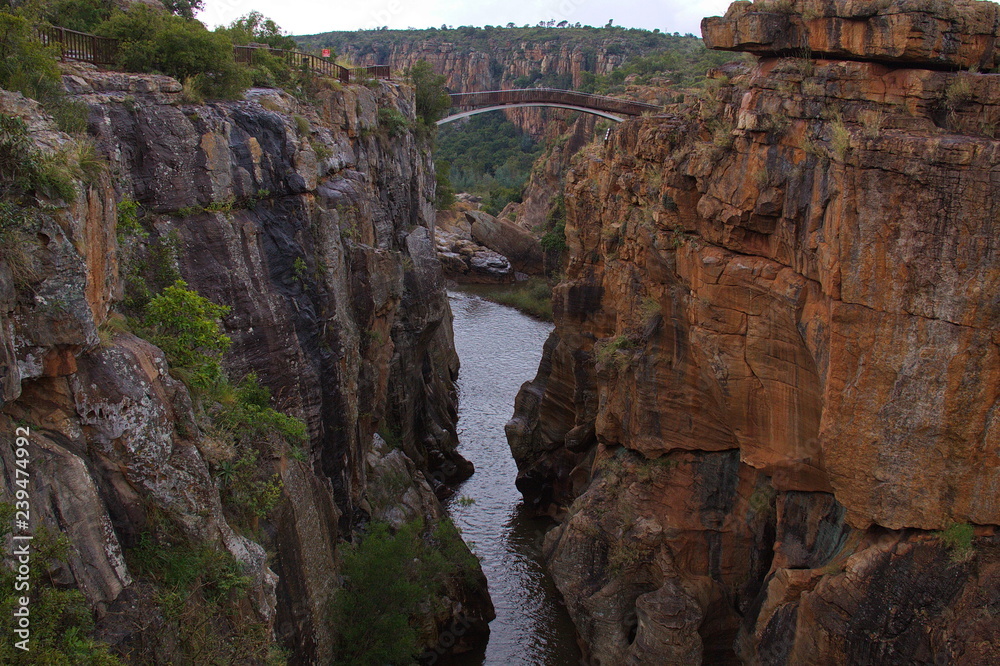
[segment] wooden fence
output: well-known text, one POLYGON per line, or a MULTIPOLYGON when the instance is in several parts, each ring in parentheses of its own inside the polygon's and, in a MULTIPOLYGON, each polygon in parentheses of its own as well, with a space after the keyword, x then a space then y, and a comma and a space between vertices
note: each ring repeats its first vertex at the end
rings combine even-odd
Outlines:
POLYGON ((37 29, 36 34, 40 42, 47 46, 54 45, 59 48, 61 59, 70 59, 88 62, 98 65, 114 65, 118 47, 118 40, 75 31, 59 27, 43 27, 37 29))
MULTIPOLYGON (((295 51, 276 49, 265 46, 234 46, 234 57, 237 62, 246 65, 254 65, 256 53, 266 52, 283 59, 293 68, 306 68, 323 76, 335 78, 344 83, 376 78, 390 79, 390 68, 385 65, 370 66, 350 69, 312 54, 295 51)), ((37 38, 44 44, 58 47, 61 59, 72 59, 99 65, 115 65, 118 48, 118 40, 75 31, 59 27, 43 27, 36 30, 37 38)))

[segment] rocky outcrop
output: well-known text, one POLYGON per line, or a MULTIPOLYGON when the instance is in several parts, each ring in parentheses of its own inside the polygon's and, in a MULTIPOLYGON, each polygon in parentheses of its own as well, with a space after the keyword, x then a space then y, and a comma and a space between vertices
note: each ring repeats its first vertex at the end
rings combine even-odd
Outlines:
POLYGON ((472 215, 488 215, 475 210, 474 206, 460 202, 452 210, 440 212, 435 237, 437 257, 441 264, 446 277, 457 282, 491 284, 501 284, 510 283, 515 280, 515 271, 507 257, 474 240, 472 236, 472 215))
POLYGON ((848 0, 775 0, 751 2, 744 0, 732 4, 724 17, 708 17, 703 20, 702 31, 708 48, 749 52, 763 56, 810 54, 814 57, 863 60, 920 67, 993 69, 1000 63, 995 43, 1000 29, 1000 11, 995 4, 973 0, 919 0, 868 2, 848 0))
MULTIPOLYGON (((153 512, 181 530, 186 539, 226 550, 244 564, 254 580, 252 599, 259 622, 292 652, 297 663, 330 662, 333 634, 327 625, 331 596, 338 586, 336 544, 373 516, 369 496, 384 468, 369 465, 375 430, 392 433, 406 462, 405 488, 416 488, 428 521, 441 515, 435 494, 467 476, 472 467, 456 453, 454 380, 459 364, 451 340, 451 315, 434 251, 432 202, 435 182, 429 156, 411 132, 390 141, 378 124, 378 108, 392 107, 412 119, 414 104, 410 88, 387 82, 320 92, 316 104, 304 104, 277 90, 249 90, 245 102, 184 104, 181 85, 168 77, 134 76, 76 67, 66 72, 66 89, 90 108, 90 133, 111 166, 71 204, 56 201, 39 209, 30 274, 15 288, 2 261, 3 432, 11 432, 14 418, 32 425, 32 454, 44 500, 36 509, 41 523, 63 531, 71 538, 65 584, 79 587, 99 614, 101 632, 119 647, 155 644, 165 625, 128 619, 153 613, 151 593, 137 586, 121 552, 135 547, 153 512), (205 423, 193 412, 191 394, 173 377, 160 350, 106 322, 110 307, 122 298, 126 275, 172 280, 175 275, 211 301, 229 306, 223 324, 232 346, 224 361, 230 378, 254 373, 269 388, 277 406, 306 423, 309 443, 299 453, 282 446, 260 461, 261 472, 281 479, 282 500, 262 522, 255 542, 228 524, 220 504, 220 481, 208 472, 221 454, 205 423), (144 236, 119 241, 149 251, 140 257, 145 275, 134 264, 120 266, 119 242, 115 241, 116 199, 136 201, 144 236)), ((476 583, 452 583, 440 614, 421 628, 429 645, 454 611, 474 620, 480 637, 492 612, 480 574, 476 583)), ((68 142, 31 102, 4 97, 4 113, 26 117, 33 141, 44 149, 68 142)), ((4 452, 8 490, 15 469, 4 452)))
POLYGON ((508 220, 490 215, 481 211, 472 211, 465 213, 470 225, 471 236, 474 240, 504 255, 516 271, 530 275, 540 275, 544 270, 542 251, 536 236, 508 220))
MULTIPOLYGON (((997 270, 997 202, 990 185, 998 168, 993 118, 995 75, 882 65, 870 29, 869 41, 842 54, 852 59, 766 58, 744 70, 717 72, 698 106, 677 106, 670 115, 630 121, 615 130, 608 145, 585 148, 566 180, 568 277, 554 292, 555 323, 537 377, 522 388, 507 434, 520 469, 518 485, 537 509, 561 518, 545 541, 550 568, 595 663, 988 663, 1000 657, 991 591, 996 589, 1000 506, 996 502, 1000 449, 998 425, 997 270)), ((733 20, 757 21, 758 3, 705 22, 712 44, 768 44, 757 36, 724 41, 711 32, 733 20)), ((958 26, 975 23, 982 3, 948 10, 958 26)), ((899 2, 878 7, 877 17, 907 15, 917 3, 899 2)), ((784 20, 814 28, 823 17, 785 14, 784 20)), ((824 3, 825 13, 839 12, 874 3, 824 3)), ((970 39, 945 40, 949 49, 970 39)))

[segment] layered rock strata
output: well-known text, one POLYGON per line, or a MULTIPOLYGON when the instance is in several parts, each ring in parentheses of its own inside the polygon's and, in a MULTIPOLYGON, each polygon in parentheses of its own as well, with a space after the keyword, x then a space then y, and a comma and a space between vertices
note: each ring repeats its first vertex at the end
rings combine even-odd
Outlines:
MULTIPOLYGON (((5 262, 2 296, 3 432, 12 432, 14 420, 32 425, 38 489, 37 523, 68 534, 71 550, 60 583, 81 588, 117 650, 169 650, 160 620, 137 621, 151 610, 121 554, 135 545, 156 510, 192 541, 228 550, 252 573, 254 612, 298 663, 328 663, 334 655, 328 613, 338 582, 337 543, 389 505, 372 506, 369 489, 384 486, 386 469, 371 460, 375 429, 393 433, 405 478, 392 488, 405 516, 432 521, 443 515, 435 497, 472 471, 455 450, 457 359, 451 339, 451 316, 434 247, 433 171, 428 152, 411 133, 391 141, 378 125, 378 108, 391 107, 413 119, 413 90, 390 82, 321 91, 315 104, 304 104, 279 91, 251 90, 243 102, 185 104, 180 84, 166 77, 136 76, 75 68, 64 77, 68 92, 90 107, 90 133, 111 166, 72 203, 43 201, 29 271, 16 285, 5 262), (219 456, 218 446, 195 417, 187 388, 172 376, 159 349, 107 323, 110 308, 122 298, 126 272, 115 231, 118 200, 135 200, 145 237, 128 241, 160 252, 145 263, 182 278, 201 295, 230 308, 222 323, 233 344, 224 361, 231 378, 256 373, 282 410, 305 421, 309 439, 301 454, 285 449, 259 463, 282 481, 282 500, 261 525, 259 543, 237 533, 226 521, 210 466, 219 456), (422 500, 407 507, 408 488, 422 500)), ((457 614, 470 619, 480 637, 493 613, 480 572, 448 582, 445 602, 421 629, 429 645, 457 614)), ((31 101, 4 93, 3 111, 26 119, 34 142, 45 151, 68 141, 31 101)), ((13 477, 12 452, 4 448, 4 474, 10 489, 13 477)))
POLYGON ((990 663, 1000 658, 999 596, 1000 454, 998 321, 1000 205, 992 185, 1000 169, 995 128, 1000 75, 939 70, 942 52, 988 63, 993 45, 972 29, 988 3, 882 3, 869 15, 870 29, 829 27, 867 3, 790 3, 766 13, 766 3, 738 3, 725 18, 705 20, 705 36, 713 45, 774 55, 787 52, 780 31, 759 36, 749 25, 801 25, 809 45, 839 33, 838 49, 810 48, 842 59, 764 57, 751 67, 715 73, 700 104, 616 127, 608 144, 583 150, 566 181, 568 277, 554 292, 555 323, 536 378, 522 387, 508 433, 526 500, 561 520, 545 541, 548 563, 594 664, 747 663, 777 664, 990 663), (890 68, 882 55, 890 42, 917 45, 890 68))

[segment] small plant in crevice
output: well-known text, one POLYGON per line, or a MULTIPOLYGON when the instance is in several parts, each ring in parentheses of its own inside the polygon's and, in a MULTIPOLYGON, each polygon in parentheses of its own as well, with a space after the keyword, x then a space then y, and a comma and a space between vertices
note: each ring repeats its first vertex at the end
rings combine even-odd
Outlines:
POLYGON ((764 483, 756 486, 753 492, 748 499, 748 504, 751 510, 755 512, 759 515, 773 516, 775 512, 775 507, 774 503, 777 492, 769 483, 764 483))
POLYGON ((383 107, 378 109, 378 122, 379 128, 385 132, 391 138, 396 138, 404 135, 410 130, 411 125, 408 119, 397 109, 389 107, 383 107))
POLYGON ((967 561, 976 553, 973 544, 974 532, 974 526, 968 523, 952 523, 945 529, 934 534, 949 550, 952 561, 958 563, 967 561))
POLYGON ((676 250, 685 245, 694 241, 695 237, 695 234, 684 229, 684 227, 678 224, 671 229, 669 241, 670 247, 676 250))
POLYGON ((877 109, 863 111, 861 114, 862 126, 862 133, 866 138, 873 139, 879 138, 882 134, 887 120, 887 113, 883 110, 877 109))
POLYGON ((839 161, 843 161, 850 149, 851 139, 851 134, 841 116, 837 114, 830 124, 830 140, 833 153, 839 161))
POLYGON ((6 263, 16 286, 25 287, 36 278, 30 248, 34 242, 31 232, 37 223, 36 210, 9 201, 0 201, 0 260, 6 263))
POLYGON ((948 110, 953 112, 972 99, 973 95, 972 77, 964 73, 956 73, 945 88, 943 94, 944 105, 948 110))
POLYGON ((638 342, 630 336, 622 334, 613 338, 598 341, 594 346, 594 359, 597 365, 607 368, 624 369, 630 362, 633 356, 633 352, 638 348, 638 342))
POLYGON ((292 272, 295 279, 301 283, 305 280, 308 274, 308 267, 304 259, 300 256, 293 261, 292 268, 292 272))
POLYGON ((678 461, 671 458, 666 455, 661 455, 660 457, 651 459, 645 459, 639 462, 636 468, 637 477, 641 482, 648 483, 661 475, 674 469, 678 466, 678 461))

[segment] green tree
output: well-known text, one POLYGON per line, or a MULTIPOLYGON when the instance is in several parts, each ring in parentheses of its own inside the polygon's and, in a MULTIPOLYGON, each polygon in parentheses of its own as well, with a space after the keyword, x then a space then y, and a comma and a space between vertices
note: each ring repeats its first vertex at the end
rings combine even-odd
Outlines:
POLYGON ((173 14, 184 18, 193 19, 195 12, 204 10, 204 0, 163 0, 164 6, 173 14))
POLYGON ((26 18, 9 12, 0 11, 0 87, 12 91, 20 92, 24 95, 43 102, 61 93, 61 81, 60 74, 54 54, 34 38, 31 25, 26 18))
POLYGON ((436 175, 436 187, 435 206, 437 210, 448 210, 455 202, 455 192, 450 181, 450 163, 446 161, 437 161, 435 165, 436 175))
POLYGON ((280 27, 271 19, 264 16, 259 11, 252 11, 237 19, 221 30, 230 36, 234 45, 245 45, 251 43, 262 43, 274 48, 288 50, 297 50, 297 44, 294 39, 286 35, 280 27))
POLYGON ((417 555, 418 523, 409 523, 395 534, 390 534, 387 525, 379 523, 372 525, 368 533, 358 544, 343 548, 345 584, 334 599, 334 629, 337 634, 337 665, 366 666, 370 664, 410 664, 418 650, 416 630, 408 624, 409 616, 425 596, 412 571, 417 555))
POLYGON ((419 119, 426 127, 432 127, 437 121, 443 117, 451 105, 450 97, 445 87, 446 77, 435 74, 431 65, 424 60, 420 60, 410 68, 409 77, 416 90, 416 111, 419 119))
POLYGON ((229 99, 238 97, 251 81, 249 73, 234 61, 231 37, 224 32, 210 32, 198 21, 170 15, 138 3, 125 11, 117 11, 97 29, 99 33, 119 40, 118 64, 125 70, 140 72, 160 72, 190 83, 203 96, 229 99))
POLYGON ((53 25, 83 32, 91 32, 102 22, 110 16, 112 9, 112 4, 107 0, 54 0, 46 6, 45 19, 53 25))
POLYGON ((222 332, 219 320, 229 312, 228 306, 217 305, 189 288, 183 280, 177 280, 173 285, 165 288, 162 293, 151 299, 147 305, 145 323, 150 328, 148 339, 163 350, 172 366, 186 370, 191 373, 191 384, 200 388, 208 388, 222 381, 221 356, 231 344, 231 339, 222 332))

